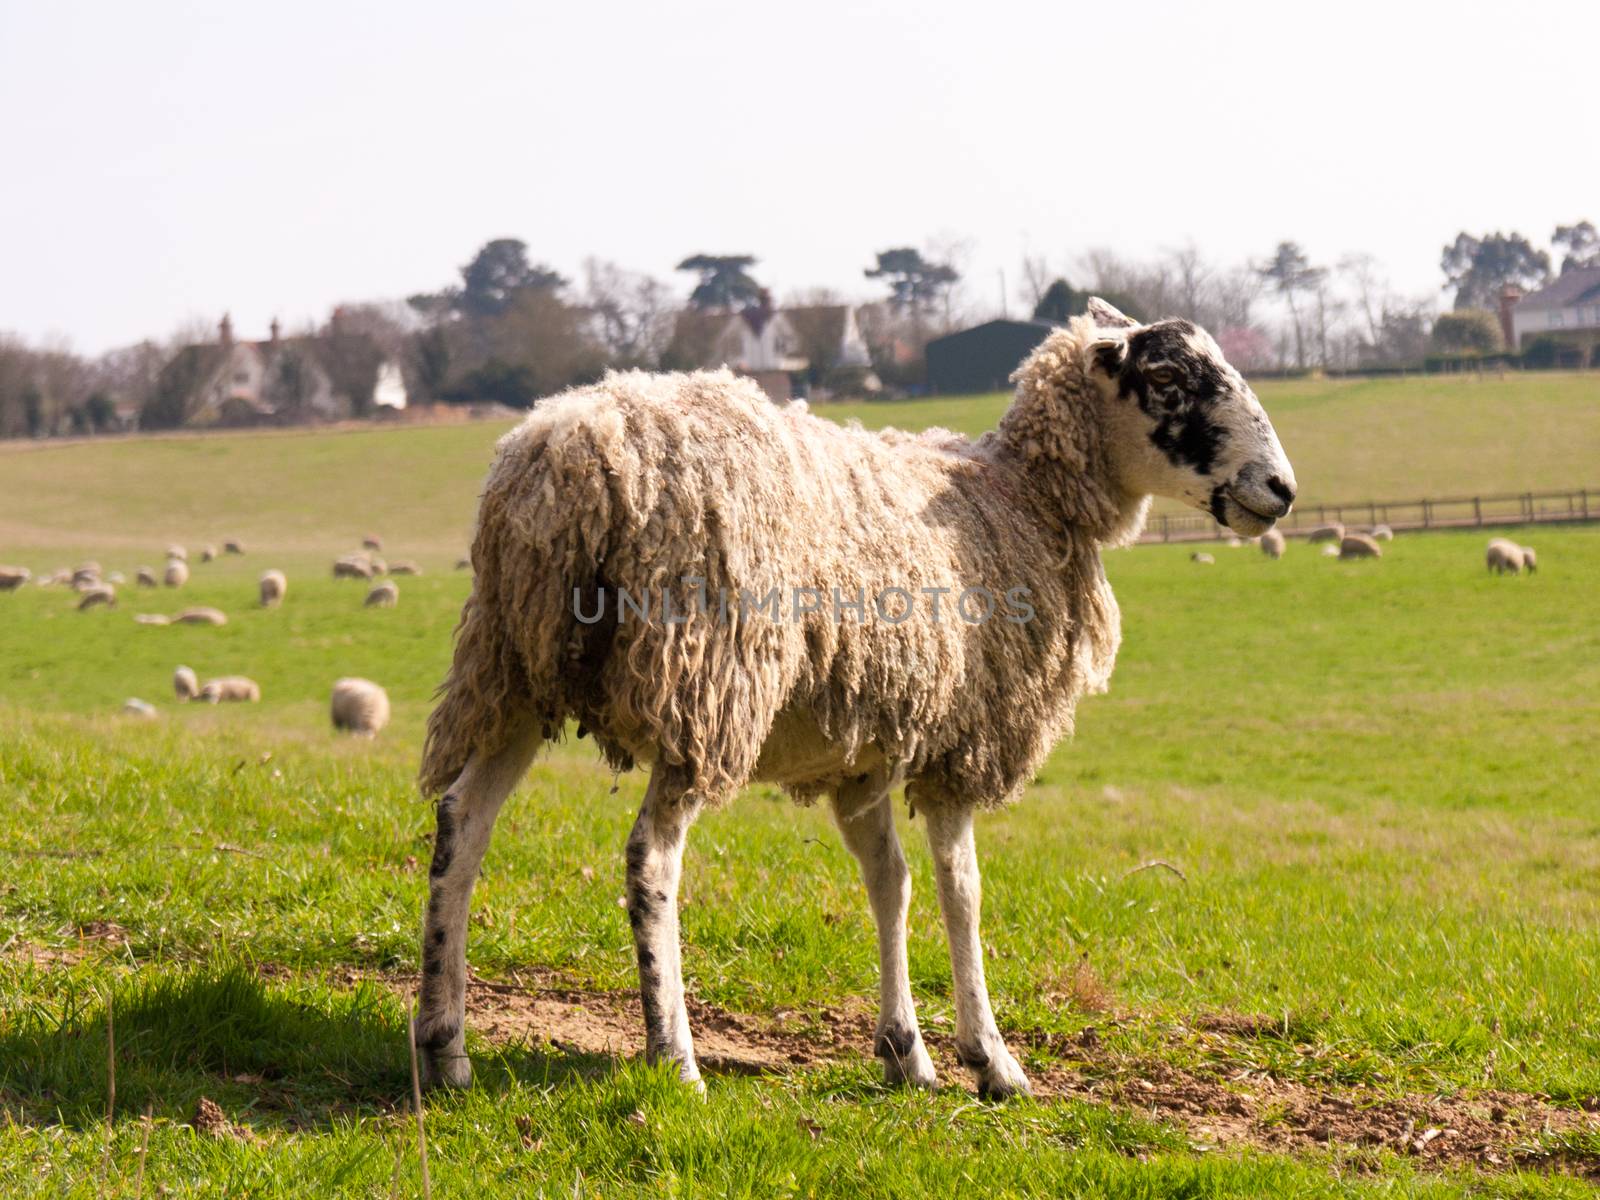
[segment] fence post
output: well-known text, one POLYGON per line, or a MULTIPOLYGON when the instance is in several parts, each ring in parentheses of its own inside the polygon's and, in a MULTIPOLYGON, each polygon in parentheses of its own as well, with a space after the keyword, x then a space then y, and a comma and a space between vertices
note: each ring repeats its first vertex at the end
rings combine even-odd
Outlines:
POLYGON ((1532 493, 1525 493, 1523 497, 1523 507, 1525 518, 1528 523, 1532 523, 1534 514, 1532 497, 1532 493))
POLYGON ((1430 528, 1431 523, 1431 502, 1425 499, 1422 502, 1423 524, 1424 529, 1430 528))
POLYGON ((1589 515, 1587 494, 1587 490, 1583 489, 1580 493, 1582 508, 1582 516, 1585 521, 1589 520, 1589 515))
POLYGON ((1163 542, 1170 542, 1170 526, 1169 517, 1163 513, 1161 520, 1163 542))
POLYGON ((1478 527, 1482 527, 1483 521, 1480 498, 1475 496, 1473 500, 1475 523, 1478 527))

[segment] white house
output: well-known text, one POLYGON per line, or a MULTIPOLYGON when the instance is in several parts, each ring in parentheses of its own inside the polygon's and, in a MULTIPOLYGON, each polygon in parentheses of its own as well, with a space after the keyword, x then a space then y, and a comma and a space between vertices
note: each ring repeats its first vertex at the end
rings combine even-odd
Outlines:
POLYGON ((676 367, 726 367, 755 379, 773 400, 785 400, 794 395, 839 390, 875 390, 878 381, 871 375, 871 360, 852 307, 844 305, 796 306, 776 311, 764 294, 760 302, 736 313, 704 313, 689 310, 679 315, 668 357, 676 367))
POLYGON ((1511 308, 1511 331, 1515 347, 1524 351, 1536 337, 1547 336, 1567 352, 1566 357, 1576 357, 1579 365, 1600 365, 1600 266, 1571 268, 1545 287, 1520 298, 1511 308))

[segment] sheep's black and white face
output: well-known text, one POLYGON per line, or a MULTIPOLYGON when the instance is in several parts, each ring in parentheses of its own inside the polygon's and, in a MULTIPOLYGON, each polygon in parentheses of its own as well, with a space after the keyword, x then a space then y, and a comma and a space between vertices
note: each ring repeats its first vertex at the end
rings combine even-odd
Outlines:
POLYGON ((1258 536, 1289 511, 1297 490, 1293 470, 1262 407, 1243 377, 1228 363, 1212 337, 1186 320, 1172 319, 1141 326, 1096 297, 1088 307, 1099 334, 1092 346, 1093 366, 1106 380, 1111 457, 1123 487, 1131 494, 1152 494, 1177 499, 1209 513, 1220 523, 1246 536, 1258 536))

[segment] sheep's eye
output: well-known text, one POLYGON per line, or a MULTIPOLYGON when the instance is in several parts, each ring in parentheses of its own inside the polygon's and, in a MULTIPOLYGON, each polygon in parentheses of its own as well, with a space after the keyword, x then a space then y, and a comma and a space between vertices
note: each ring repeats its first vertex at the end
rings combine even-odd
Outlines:
POLYGON ((1157 368, 1147 372, 1147 378, 1157 386, 1168 386, 1176 380, 1176 372, 1170 368, 1157 368))

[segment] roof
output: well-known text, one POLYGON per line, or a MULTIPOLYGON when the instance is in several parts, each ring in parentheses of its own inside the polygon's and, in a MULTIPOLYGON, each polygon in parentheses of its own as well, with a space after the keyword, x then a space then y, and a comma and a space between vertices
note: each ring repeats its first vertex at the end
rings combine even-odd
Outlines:
POLYGON ((1524 297, 1517 304, 1517 310, 1548 310, 1572 307, 1582 304, 1600 301, 1600 266, 1570 268, 1547 286, 1524 297))
POLYGON ((955 338, 960 338, 981 331, 1004 329, 1008 331, 1035 331, 1042 335, 1061 327, 1056 323, 1043 320, 1027 320, 999 318, 947 334, 931 340, 929 344, 955 338))

